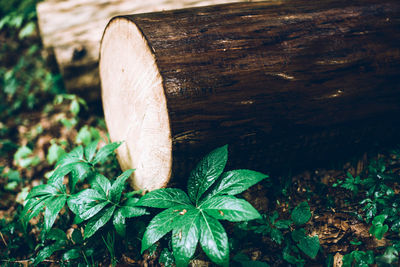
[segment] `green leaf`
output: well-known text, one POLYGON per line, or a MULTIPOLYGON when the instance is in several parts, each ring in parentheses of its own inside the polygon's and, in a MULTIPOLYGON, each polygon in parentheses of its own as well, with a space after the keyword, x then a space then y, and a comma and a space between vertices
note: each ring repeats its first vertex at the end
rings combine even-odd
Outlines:
MULTIPOLYGON (((398 263, 399 257, 399 251, 397 250, 393 247, 387 247, 384 254, 380 256, 377 256, 376 259, 377 263, 390 264, 398 263)), ((380 266, 379 264, 378 266, 380 266)))
POLYGON ((309 221, 311 217, 311 213, 310 208, 307 202, 305 201, 304 201, 294 208, 294 209, 291 214, 291 218, 295 224, 300 225, 304 224, 309 221))
POLYGON ((215 195, 219 195, 223 194, 234 195, 241 193, 269 176, 258 172, 244 169, 241 170, 235 170, 223 173, 220 180, 209 194, 207 194, 205 198, 209 198, 215 195))
POLYGON ((79 164, 79 162, 72 162, 74 163, 70 163, 63 165, 59 165, 52 174, 49 179, 48 183, 61 185, 64 177, 65 176, 74 170, 76 164, 79 164))
POLYGON ((115 142, 108 144, 101 148, 97 153, 95 157, 91 163, 94 164, 105 161, 107 157, 113 153, 115 149, 116 149, 123 143, 121 142, 115 142))
POLYGON ((118 177, 116 179, 113 183, 110 189, 109 194, 109 199, 114 203, 119 203, 121 196, 122 192, 124 189, 126 180, 130 177, 134 170, 132 169, 128 170, 127 170, 124 172, 118 177))
POLYGON ((57 242, 53 244, 44 248, 40 251, 39 252, 34 261, 33 266, 35 266, 49 257, 55 252, 63 249, 63 245, 57 242))
POLYGON ((116 211, 113 217, 113 224, 116 230, 117 234, 118 234, 123 237, 124 236, 125 236, 126 231, 125 218, 122 213, 120 209, 116 211))
POLYGON ((111 188, 111 184, 109 180, 103 175, 99 173, 96 173, 94 178, 92 182, 92 188, 96 190, 98 192, 105 198, 107 198, 109 191, 111 188))
POLYGON ((80 110, 80 106, 77 100, 76 99, 72 100, 72 101, 70 105, 70 110, 72 114, 76 116, 78 114, 80 110))
POLYGON ((79 163, 74 163, 73 166, 71 178, 71 184, 70 188, 73 189, 74 189, 77 182, 79 181, 83 181, 91 171, 91 167, 88 163, 84 162, 77 162, 79 163))
POLYGON ((67 240, 67 236, 65 232, 59 229, 55 228, 53 229, 51 229, 46 235, 46 239, 51 240, 60 241, 64 240, 65 241, 67 240))
POLYGON ((55 143, 54 143, 49 147, 48 151, 47 156, 46 158, 49 164, 51 165, 58 161, 65 153, 64 149, 60 146, 55 143))
POLYGON ((97 204, 101 202, 103 202, 107 200, 99 193, 96 190, 92 189, 86 189, 76 194, 71 196, 68 200, 68 205, 71 210, 76 214, 78 215, 83 213, 97 204))
POLYGON ((87 146, 86 147, 84 151, 85 157, 87 161, 91 162, 93 159, 94 155, 96 151, 97 145, 98 147, 99 140, 96 140, 92 142, 87 146))
POLYGON ((189 262, 193 255, 194 255, 199 238, 199 224, 200 212, 197 208, 192 210, 190 210, 183 215, 180 221, 183 222, 179 227, 174 227, 172 234, 172 246, 176 264, 178 266, 188 266, 189 262))
POLYGON ((306 233, 304 228, 299 228, 301 229, 297 229, 291 232, 292 239, 296 242, 298 242, 306 237, 306 233))
POLYGON ((385 224, 385 225, 383 224, 386 219, 389 216, 385 214, 375 216, 372 222, 372 225, 369 230, 369 233, 376 237, 379 240, 381 240, 386 232, 388 231, 389 227, 389 226, 385 224))
POLYGON ((183 190, 174 188, 160 188, 162 189, 157 189, 150 192, 143 196, 137 204, 137 205, 156 208, 168 208, 173 207, 179 205, 192 205, 192 204, 186 193, 183 190))
POLYGON ((29 199, 42 196, 47 195, 53 196, 59 193, 57 189, 57 188, 50 184, 42 184, 44 185, 39 185, 32 188, 26 199, 29 199))
POLYGON ((86 125, 85 124, 79 131, 76 137, 75 141, 77 144, 81 144, 88 145, 92 140, 92 136, 88 126, 86 125))
POLYGON ((217 196, 210 199, 205 202, 199 207, 211 216, 219 220, 228 220, 234 222, 245 221, 262 218, 261 216, 255 208, 249 203, 245 200, 237 198, 233 196, 217 196))
POLYGON ((214 183, 224 170, 227 160, 228 152, 226 144, 225 146, 218 148, 214 150, 201 160, 197 165, 192 171, 189 177, 188 184, 188 191, 190 199, 197 204, 204 192, 214 183))
POLYGON ((65 204, 67 199, 67 196, 63 195, 61 196, 55 197, 49 198, 51 199, 46 200, 46 209, 44 213, 44 232, 48 232, 54 223, 55 220, 58 214, 65 204))
POLYGON ((290 220, 279 220, 274 223, 274 226, 279 229, 289 229, 290 226, 293 222, 290 220))
POLYGON ((57 162, 57 166, 61 166, 72 163, 81 162, 84 160, 84 150, 82 146, 78 146, 68 153, 61 157, 61 159, 57 162))
POLYGON ((81 256, 80 251, 80 249, 78 248, 74 248, 69 250, 63 254, 62 259, 66 261, 73 260, 79 258, 81 256))
POLYGON ((81 219, 86 220, 87 220, 94 216, 102 210, 108 203, 109 202, 103 201, 105 202, 101 202, 98 204, 90 207, 90 205, 85 206, 80 208, 80 213, 78 214, 81 219), (89 209, 84 210, 84 207, 86 207, 89 209))
POLYGON ((178 206, 167 209, 158 214, 152 219, 147 227, 142 240, 142 244, 141 253, 150 247, 161 238, 173 229, 176 220, 189 210, 193 208, 193 206, 178 206))
POLYGON ((313 259, 315 259, 320 247, 319 237, 316 235, 311 237, 310 236, 306 236, 306 237, 301 239, 297 245, 306 255, 313 259))
POLYGON ((32 21, 28 23, 19 31, 18 38, 21 40, 32 35, 35 31, 36 27, 36 23, 32 21))
POLYGON ((86 239, 90 237, 99 229, 107 223, 111 218, 113 214, 115 209, 115 205, 113 205, 107 209, 104 209, 101 211, 95 216, 90 219, 85 228, 84 233, 84 239, 86 239))
POLYGON ((119 209, 121 213, 125 218, 129 218, 141 216, 146 214, 146 209, 141 207, 123 206, 119 209))
POLYGON ((44 201, 52 196, 45 196, 38 199, 29 199, 25 205, 25 206, 22 212, 21 213, 20 217, 25 223, 29 222, 29 220, 38 215, 40 211, 44 208, 44 201))
POLYGON ((271 238, 271 239, 277 243, 278 244, 282 244, 282 242, 284 239, 284 237, 281 231, 275 228, 271 228, 271 234, 270 232, 271 238))
POLYGON ((214 263, 225 266, 228 266, 229 262, 229 252, 228 239, 225 230, 218 220, 206 214, 202 213, 200 217, 200 243, 202 248, 205 253, 214 263))

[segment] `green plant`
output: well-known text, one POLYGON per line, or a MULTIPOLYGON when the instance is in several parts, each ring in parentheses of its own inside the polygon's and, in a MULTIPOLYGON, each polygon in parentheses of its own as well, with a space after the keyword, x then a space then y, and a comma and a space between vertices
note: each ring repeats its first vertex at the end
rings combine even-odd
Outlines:
POLYGON ((382 214, 375 217, 374 218, 372 221, 372 225, 369 230, 369 233, 376 237, 378 240, 382 239, 384 234, 388 231, 389 227, 386 223, 385 225, 384 222, 387 218, 388 217, 386 214, 382 214))
POLYGON ((343 263, 342 267, 368 267, 369 265, 374 263, 375 261, 374 253, 370 250, 368 251, 352 251, 351 253, 344 255, 342 259, 343 263))
POLYGON ((26 168, 30 166, 35 166, 39 164, 40 162, 40 158, 33 153, 32 149, 26 146, 20 146, 14 155, 14 160, 16 165, 22 167, 22 168, 26 168))
MULTIPOLYGON (((63 156, 58 162, 55 170, 50 177, 48 183, 37 186, 31 190, 26 199, 28 200, 21 215, 21 220, 26 223, 32 218, 36 216, 44 209, 44 217, 43 232, 45 237, 49 239, 49 233, 56 233, 51 229, 58 215, 65 205, 75 214, 74 223, 80 223, 85 222, 83 239, 87 239, 94 235, 98 230, 111 220, 118 234, 125 235, 125 219, 143 215, 147 212, 145 209, 136 205, 139 199, 134 196, 140 192, 132 192, 121 197, 125 186, 125 182, 134 170, 127 170, 111 182, 104 176, 96 171, 95 165, 104 161, 121 143, 110 143, 97 150, 98 141, 96 141, 83 148, 81 145, 63 156), (89 181, 91 188, 87 188, 76 192, 76 186, 79 181, 83 181, 85 178, 89 181), (69 176, 68 189, 64 182, 64 176, 69 176)), ((35 265, 56 251, 65 248, 65 243, 60 241, 53 244, 40 252, 35 261, 35 265)), ((107 238, 108 244, 107 248, 111 249, 111 240, 107 238)), ((60 238, 56 240, 64 240, 60 238)))
POLYGON ((290 220, 278 220, 279 216, 278 212, 274 211, 271 216, 263 216, 263 218, 255 221, 253 225, 243 225, 242 228, 253 231, 258 234, 266 235, 270 237, 272 241, 273 241, 280 245, 284 243, 285 245, 282 251, 282 255, 283 259, 292 264, 296 264, 296 266, 304 266, 305 261, 301 256, 300 250, 301 251, 310 258, 315 259, 320 248, 320 244, 318 236, 310 236, 306 234, 306 229, 300 227, 309 221, 312 215, 308 203, 305 201, 297 205, 291 212, 290 220))
POLYGON ((356 196, 358 193, 360 188, 361 182, 360 176, 353 177, 353 176, 351 173, 347 172, 347 178, 344 180, 338 180, 336 184, 335 182, 333 185, 333 187, 335 187, 339 185, 343 188, 350 190, 353 194, 353 196, 356 196))
POLYGON ((226 220, 234 222, 251 220, 260 218, 260 214, 245 200, 234 197, 248 188, 266 178, 267 175, 248 170, 235 170, 223 173, 227 160, 227 145, 214 150, 199 162, 190 175, 187 188, 188 195, 182 189, 167 188, 151 191, 141 198, 137 205, 148 207, 167 209, 154 217, 147 227, 142 240, 142 252, 150 247, 166 234, 172 231, 172 244, 173 252, 177 266, 186 266, 195 252, 198 242, 200 242, 202 249, 213 262, 223 265, 229 265, 229 248, 227 235, 219 220, 226 220))

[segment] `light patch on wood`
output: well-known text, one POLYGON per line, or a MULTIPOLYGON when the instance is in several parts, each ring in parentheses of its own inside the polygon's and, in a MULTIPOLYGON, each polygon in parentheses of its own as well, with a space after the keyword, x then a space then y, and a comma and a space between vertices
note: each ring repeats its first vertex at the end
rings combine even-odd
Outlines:
POLYGON ((160 74, 156 65, 155 59, 151 49, 139 30, 133 22, 123 18, 119 18, 112 21, 105 32, 102 42, 100 57, 100 73, 101 77, 103 106, 108 129, 112 141, 125 141, 117 150, 118 160, 123 170, 131 168, 136 169, 131 180, 134 189, 151 190, 165 186, 170 178, 172 161, 172 141, 165 95, 160 74))

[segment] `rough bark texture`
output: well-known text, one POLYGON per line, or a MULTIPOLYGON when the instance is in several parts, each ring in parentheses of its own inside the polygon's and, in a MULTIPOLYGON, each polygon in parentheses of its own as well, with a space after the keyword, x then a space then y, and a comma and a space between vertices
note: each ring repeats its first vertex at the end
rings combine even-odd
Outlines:
POLYGON ((372 146, 373 141, 384 140, 388 141, 398 137, 400 117, 400 2, 396 0, 339 1, 335 0, 314 1, 294 0, 275 3, 241 3, 120 17, 113 20, 128 19, 140 29, 154 53, 163 82, 171 128, 173 145, 173 172, 178 177, 187 175, 195 160, 213 148, 228 143, 230 147, 230 164, 236 168, 254 168, 260 171, 268 171, 288 165, 292 167, 313 163, 341 155, 345 157, 367 144, 372 146))
POLYGON ((232 2, 238 2, 234 0, 120 0, 48 0, 38 4, 37 9, 39 25, 44 46, 48 49, 49 55, 54 53, 61 72, 63 76, 66 88, 72 92, 76 92, 93 100, 98 100, 100 97, 100 84, 98 72, 98 57, 100 40, 104 29, 110 19, 114 16, 122 14, 128 14, 168 10, 187 7, 198 6, 232 2))

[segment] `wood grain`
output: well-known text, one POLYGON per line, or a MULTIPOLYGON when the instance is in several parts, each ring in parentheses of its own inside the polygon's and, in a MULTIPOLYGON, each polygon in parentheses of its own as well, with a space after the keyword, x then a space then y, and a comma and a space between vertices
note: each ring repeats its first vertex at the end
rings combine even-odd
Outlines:
MULTIPOLYGON (((230 144, 231 164, 236 167, 256 168, 262 172, 287 165, 304 165, 353 151, 375 140, 397 136, 400 111, 400 42, 400 2, 392 0, 339 1, 331 0, 317 2, 294 0, 284 2, 240 3, 119 17, 113 19, 108 26, 120 20, 128 21, 138 27, 155 57, 158 70, 162 78, 171 130, 173 163, 172 172, 176 176, 185 177, 199 155, 226 143, 230 144)), ((109 75, 118 70, 108 69, 109 75)), ((102 50, 101 54, 114 52, 102 50)), ((103 86, 103 91, 112 90, 103 86)), ((128 91, 132 88, 120 88, 128 91)))

